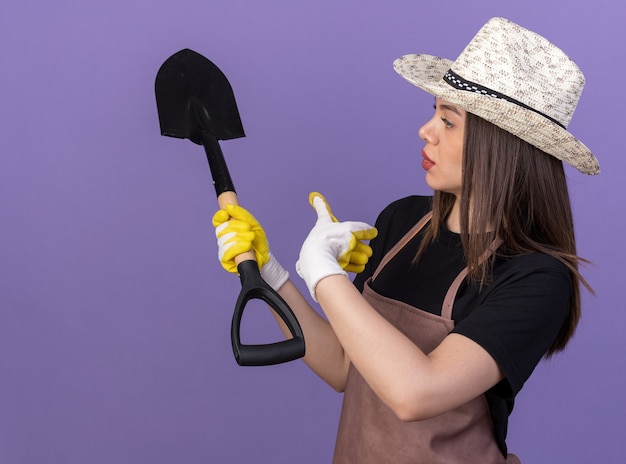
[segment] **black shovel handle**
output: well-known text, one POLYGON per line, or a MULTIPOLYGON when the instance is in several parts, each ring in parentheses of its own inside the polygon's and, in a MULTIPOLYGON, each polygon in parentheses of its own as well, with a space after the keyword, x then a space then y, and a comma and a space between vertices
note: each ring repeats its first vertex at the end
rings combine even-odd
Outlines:
MULTIPOLYGON (((305 352, 304 336, 301 327, 291 309, 281 296, 262 279, 253 251, 249 251, 235 257, 242 287, 236 303, 231 326, 231 339, 233 351, 238 364, 242 366, 258 366, 282 363, 303 357, 305 352), (275 311, 287 326, 293 338, 279 342, 259 345, 242 345, 240 337, 240 330, 241 320, 246 303, 252 299, 261 299, 275 311)), ((222 209, 228 204, 239 204, 230 175, 217 139, 205 130, 202 135, 202 139, 214 182, 219 205, 222 209)))
POLYGON ((242 288, 235 306, 231 327, 231 338, 233 351, 238 364, 244 366, 259 366, 283 363, 300 358, 305 355, 305 346, 303 334, 300 325, 286 302, 261 278, 256 261, 248 260, 241 262, 237 268, 239 272, 242 288), (242 345, 240 338, 240 326, 243 313, 246 303, 251 299, 260 299, 264 301, 278 314, 289 329, 294 338, 274 343, 258 345, 242 345))

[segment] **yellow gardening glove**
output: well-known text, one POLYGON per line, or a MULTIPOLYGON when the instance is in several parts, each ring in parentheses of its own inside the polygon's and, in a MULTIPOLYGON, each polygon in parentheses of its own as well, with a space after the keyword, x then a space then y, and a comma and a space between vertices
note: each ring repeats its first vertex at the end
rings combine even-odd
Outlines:
MULTIPOLYGON (((369 259, 372 255, 372 250, 370 246, 362 241, 374 238, 377 234, 376 228, 366 234, 364 234, 360 231, 353 234, 355 242, 354 247, 350 249, 337 260, 339 264, 346 272, 359 273, 363 271, 369 259)), ((314 200, 318 196, 324 203, 329 215, 333 222, 338 222, 338 220, 334 215, 325 197, 320 192, 311 192, 309 195, 309 202, 315 210, 314 200)))
POLYGON ((229 272, 237 274, 238 272, 235 257, 244 252, 253 251, 262 277, 267 284, 277 292, 289 278, 289 273, 285 270, 271 253, 266 235, 262 227, 252 214, 242 207, 229 204, 223 209, 217 211, 213 217, 213 225, 216 229, 216 236, 218 240, 218 257, 223 267, 229 272))
POLYGON ((242 207, 229 204, 223 209, 218 210, 213 217, 213 225, 216 229, 216 236, 218 240, 218 256, 222 265, 228 272, 237 273, 237 267, 234 260, 236 256, 248 251, 252 250, 260 269, 269 261, 269 245, 264 230, 252 214, 242 207))

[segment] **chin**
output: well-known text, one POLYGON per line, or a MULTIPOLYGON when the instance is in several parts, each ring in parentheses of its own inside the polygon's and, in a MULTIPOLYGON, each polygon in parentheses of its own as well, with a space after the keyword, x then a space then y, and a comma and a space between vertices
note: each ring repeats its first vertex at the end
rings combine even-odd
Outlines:
POLYGON ((426 183, 432 190, 445 192, 459 197, 462 189, 460 185, 447 182, 442 182, 440 178, 439 181, 429 170, 426 174, 425 181, 426 183))

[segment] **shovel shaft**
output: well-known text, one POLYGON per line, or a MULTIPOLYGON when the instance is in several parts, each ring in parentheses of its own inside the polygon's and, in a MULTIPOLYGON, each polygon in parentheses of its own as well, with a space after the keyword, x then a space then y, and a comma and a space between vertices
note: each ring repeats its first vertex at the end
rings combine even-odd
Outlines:
MULTIPOLYGON (((212 175, 217 197, 218 203, 221 209, 224 209, 228 204, 239 205, 238 198, 220 146, 216 138, 211 134, 205 131, 202 135, 203 144, 212 175)), ((238 265, 242 262, 249 260, 256 261, 255 254, 251 251, 240 254, 235 257, 235 264, 238 265)))
MULTIPOLYGON (((211 172, 216 193, 218 200, 221 195, 226 192, 232 192, 236 201, 236 193, 233 182, 231 177, 220 146, 218 140, 209 132, 206 129, 202 134, 202 141, 211 172)), ((222 208, 223 206, 220 202, 222 208)))

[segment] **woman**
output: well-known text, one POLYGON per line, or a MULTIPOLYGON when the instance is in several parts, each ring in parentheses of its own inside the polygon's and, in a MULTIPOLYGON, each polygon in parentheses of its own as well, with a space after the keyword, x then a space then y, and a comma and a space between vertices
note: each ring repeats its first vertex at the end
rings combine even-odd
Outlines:
POLYGON ((586 147, 566 131, 584 83, 581 71, 564 53, 542 37, 507 20, 496 17, 483 26, 455 62, 426 55, 409 55, 396 60, 394 67, 405 79, 435 96, 435 114, 418 132, 424 142, 422 166, 434 197, 410 197, 393 202, 377 218, 376 229, 359 222, 336 222, 321 194, 311 196, 319 219, 302 246, 296 269, 327 318, 321 318, 298 291, 271 253, 261 226, 245 209, 229 206, 214 215, 222 264, 233 272, 233 257, 243 250, 255 249, 264 279, 286 299, 302 324, 307 345, 306 363, 334 389, 345 392, 333 462, 378 463, 478 463, 520 462, 506 447, 507 422, 515 397, 541 358, 562 350, 574 333, 580 314, 580 284, 587 285, 579 273, 570 206, 562 160, 586 174, 598 174, 598 162, 586 147), (346 270, 362 270, 353 282, 348 281, 346 270), (373 238, 379 231, 370 248, 362 242, 373 238))

